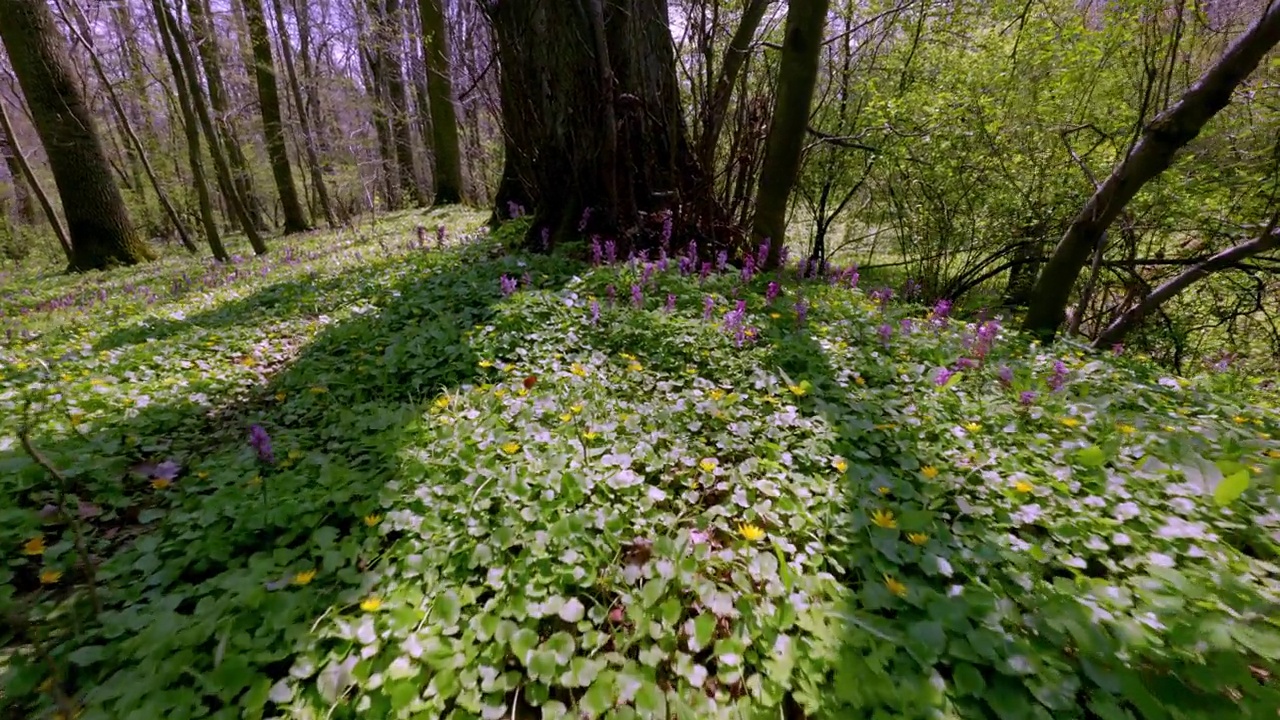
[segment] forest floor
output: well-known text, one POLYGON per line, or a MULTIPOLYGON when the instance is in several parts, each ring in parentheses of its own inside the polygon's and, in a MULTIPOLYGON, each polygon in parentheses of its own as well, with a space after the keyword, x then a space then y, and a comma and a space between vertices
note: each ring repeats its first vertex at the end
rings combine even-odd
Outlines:
POLYGON ((503 236, 476 234, 480 215, 452 209, 386 218, 378 226, 275 240, 270 254, 225 265, 184 257, 82 278, 34 272, 0 274, 0 611, 0 717, 38 717, 83 708, 82 718, 789 717, 1209 718, 1274 717, 1278 706, 1280 417, 1254 381, 1229 373, 1175 378, 1143 358, 1035 346, 992 319, 965 319, 861 289, 847 272, 827 282, 726 272, 701 277, 650 262, 601 265, 504 251, 503 236))

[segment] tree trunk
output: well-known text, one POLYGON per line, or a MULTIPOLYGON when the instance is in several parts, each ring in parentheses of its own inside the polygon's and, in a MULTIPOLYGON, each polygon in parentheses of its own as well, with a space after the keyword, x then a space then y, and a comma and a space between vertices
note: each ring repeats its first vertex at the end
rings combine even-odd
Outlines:
POLYGON ((2 102, 0 100, 0 140, 8 145, 10 152, 9 159, 14 165, 10 167, 15 169, 14 180, 15 186, 24 179, 31 194, 35 196, 52 228, 69 263, 75 263, 75 257, 70 239, 50 200, 39 183, 23 153, 2 102))
MULTIPOLYGON (((684 134, 666 0, 578 0, 552 3, 495 3, 486 8, 494 31, 502 77, 503 111, 508 152, 499 202, 525 191, 537 205, 528 245, 542 250, 545 230, 552 245, 577 236, 580 231, 616 236, 620 251, 658 246, 661 233, 660 213, 669 210, 675 214, 676 242, 692 241, 694 229, 710 234, 714 221, 692 215, 710 206, 708 194, 684 134)), ((494 214, 505 218, 509 211, 500 205, 494 214)), ((710 241, 699 244, 705 251, 714 251, 710 241)))
POLYGON ((1096 339, 1092 346, 1096 348, 1108 348, 1122 341, 1127 334, 1139 325, 1141 321, 1165 303, 1192 285, 1220 270, 1231 267, 1242 261, 1273 249, 1280 247, 1280 230, 1277 226, 1278 217, 1274 217, 1257 238, 1221 252, 1188 269, 1156 288, 1136 305, 1111 323, 1096 339))
MULTIPOLYGON (((200 143, 200 129, 194 106, 196 99, 191 96, 190 87, 186 80, 186 71, 176 49, 176 40, 172 35, 164 11, 157 3, 155 8, 161 41, 171 71, 175 79, 175 91, 183 121, 191 173, 206 239, 215 258, 224 262, 229 260, 230 256, 221 240, 216 221, 211 196, 203 166, 200 143)), ((232 203, 232 198, 226 198, 228 205, 232 203)))
POLYGON ((33 225, 38 221, 37 209, 32 192, 28 186, 26 176, 22 169, 16 145, 10 145, 8 137, 0 132, 0 155, 3 155, 8 173, 10 177, 14 196, 16 217, 18 224, 33 225))
MULTIPOLYGON (((399 209, 401 201, 399 172, 387 108, 384 63, 382 53, 378 51, 376 39, 371 39, 361 44, 360 56, 365 88, 369 97, 372 120, 378 147, 379 165, 385 198, 384 206, 388 209, 399 209)), ((358 26, 361 19, 357 18, 358 34, 363 38, 370 38, 366 28, 358 26)))
POLYGON ((461 202, 463 185, 458 123, 453 97, 448 31, 441 0, 418 0, 422 29, 422 44, 428 76, 428 89, 434 157, 434 201, 436 205, 461 202))
POLYGON ((282 4, 281 0, 272 0, 281 43, 282 63, 286 70, 286 79, 295 104, 303 138, 307 165, 318 203, 329 227, 337 227, 331 203, 324 180, 316 143, 309 117, 310 113, 302 94, 295 67, 293 54, 285 24, 282 4))
MULTIPOLYGON (((261 232, 267 228, 263 207, 253 185, 252 173, 230 110, 230 104, 223 79, 221 52, 212 22, 208 0, 191 0, 187 4, 193 41, 202 65, 214 122, 219 134, 219 142, 226 152, 228 163, 231 168, 235 187, 256 229, 261 232)), ((224 202, 230 207, 230 200, 224 197, 224 202)))
POLYGON ((164 0, 152 0, 158 20, 172 42, 179 61, 180 69, 175 73, 177 82, 186 84, 191 107, 205 136, 223 194, 229 199, 232 212, 239 222, 256 254, 265 254, 268 248, 250 219, 245 201, 236 192, 230 168, 220 144, 208 105, 199 85, 197 68, 194 54, 175 17, 164 4, 164 0))
POLYGON ((73 254, 72 271, 98 270, 119 264, 130 265, 153 259, 153 254, 134 230, 120 190, 113 178, 96 125, 84 101, 82 91, 75 81, 64 38, 44 0, 0 0, 0 35, 30 109, 63 202, 73 254))
POLYGON ((716 79, 703 119, 702 133, 698 140, 698 158, 704 168, 709 169, 713 166, 716 150, 729 106, 733 88, 749 54, 751 43, 772 0, 750 0, 743 12, 742 17, 726 51, 724 60, 716 79))
POLYGON ((400 0, 374 0, 369 1, 370 18, 374 25, 372 31, 373 46, 372 51, 377 57, 375 75, 379 75, 385 112, 388 120, 398 172, 399 190, 402 195, 411 198, 415 206, 421 207, 427 204, 426 196, 417 178, 416 163, 408 115, 401 49, 402 45, 404 22, 400 0))
POLYGON ((1022 327, 1048 341, 1055 335, 1061 323, 1076 280, 1102 235, 1142 187, 1172 164, 1178 151, 1196 137, 1207 122, 1228 104, 1234 91, 1258 65, 1262 59, 1280 40, 1280 2, 1276 2, 1230 46, 1221 58, 1204 73, 1183 95, 1178 102, 1157 116, 1144 130, 1141 138, 1073 220, 1042 270, 1033 289, 1030 306, 1022 327))
POLYGON ((767 139, 765 157, 761 171, 753 224, 753 236, 757 241, 770 240, 767 268, 774 268, 780 263, 781 251, 786 241, 786 211, 789 197, 800 169, 802 149, 818 74, 820 55, 829 0, 793 0, 788 10, 773 114, 767 139))
POLYGON ((302 209, 293 180, 292 168, 288 156, 279 95, 270 41, 261 0, 244 0, 243 7, 245 12, 254 58, 254 68, 260 108, 269 158, 284 217, 284 230, 286 234, 309 230, 309 224, 302 209))

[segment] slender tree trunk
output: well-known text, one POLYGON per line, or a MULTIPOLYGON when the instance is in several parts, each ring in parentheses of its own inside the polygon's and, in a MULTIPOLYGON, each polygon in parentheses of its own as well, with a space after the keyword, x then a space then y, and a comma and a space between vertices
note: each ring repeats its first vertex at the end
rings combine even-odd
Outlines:
POLYGON ((419 0, 419 7, 423 50, 428 77, 427 88, 429 99, 434 157, 434 201, 437 205, 461 202, 463 193, 462 168, 457 116, 453 95, 449 37, 441 0, 419 0))
MULTIPOLYGON (((228 162, 232 170, 235 188, 244 203, 255 228, 261 232, 267 228, 264 210, 254 187, 251 169, 230 110, 230 103, 223 78, 221 50, 211 20, 209 0, 190 0, 187 5, 193 40, 202 65, 210 104, 221 146, 226 150, 228 162)), ((224 196, 224 203, 229 207, 231 202, 224 196)))
POLYGON ((281 0, 272 0, 281 46, 282 64, 286 71, 286 79, 295 104, 302 135, 307 165, 318 203, 329 227, 337 226, 328 193, 325 185, 317 148, 309 117, 310 113, 302 94, 295 67, 294 58, 285 23, 281 0))
POLYGON ((182 118, 182 124, 185 132, 189 163, 206 240, 214 257, 220 261, 228 261, 230 257, 221 239, 217 225, 210 192, 204 170, 201 151, 199 122, 194 109, 195 99, 190 96, 189 84, 185 81, 186 73, 176 49, 176 42, 172 35, 164 12, 158 3, 154 3, 156 12, 161 43, 175 81, 175 91, 182 118))
POLYGON ((35 196, 52 228, 69 263, 76 262, 71 242, 49 198, 39 183, 24 155, 2 101, 0 101, 0 140, 7 144, 10 152, 9 159, 15 164, 10 167, 16 169, 14 176, 15 187, 24 179, 31 194, 35 196))
MULTIPOLYGON (((99 82, 106 91, 109 102, 116 115, 122 131, 132 148, 134 160, 141 168, 156 194, 157 198, 177 233, 182 244, 188 251, 194 253, 198 251, 198 247, 192 240, 183 222, 162 186, 147 155, 146 150, 131 124, 127 112, 106 72, 96 51, 82 32, 72 28, 76 40, 84 47, 99 82)), ((87 23, 78 6, 72 3, 72 11, 79 15, 78 19, 87 23)), ((64 14, 67 8, 63 7, 64 14)))
POLYGON ((28 187, 26 176, 22 169, 17 149, 9 144, 8 137, 0 132, 0 155, 3 155, 11 181, 15 202, 16 219, 19 224, 34 225, 38 220, 37 210, 32 191, 28 187))
MULTIPOLYGON (((616 237, 620 252, 659 245, 662 225, 655 220, 666 211, 674 213, 675 244, 689 242, 702 232, 701 250, 715 252, 710 236, 715 220, 695 215, 710 205, 700 170, 685 138, 666 0, 582 0, 552 3, 498 3, 487 6, 499 53, 508 149, 523 150, 527 155, 508 154, 511 183, 528 173, 527 189, 537 207, 527 245, 542 249, 544 231, 551 247, 584 231, 616 237)), ((502 188, 499 198, 520 188, 502 188)), ((507 208, 497 207, 496 215, 507 216, 507 208)))
POLYGON ((698 140, 697 152, 699 160, 704 168, 713 168, 716 150, 729 106, 733 88, 749 54, 752 41, 772 0, 749 0, 727 50, 708 103, 703 121, 702 133, 698 140))
POLYGON ((767 268, 779 265, 782 249, 786 241, 786 211, 789 197, 800 168, 804 137, 808 127, 810 108, 816 84, 828 4, 828 0, 794 0, 788 9, 774 110, 766 143, 765 157, 761 172, 753 224, 753 235, 756 240, 770 239, 767 268))
POLYGON ((77 271, 101 269, 117 264, 132 265, 155 257, 134 229, 118 185, 112 177, 97 127, 85 104, 82 91, 75 81, 64 38, 44 0, 0 0, 0 35, 31 112, 63 202, 73 254, 71 269, 77 271))
POLYGON ((1273 249, 1280 247, 1280 229, 1276 226, 1280 217, 1274 217, 1257 238, 1221 252, 1188 269, 1156 288, 1135 306, 1113 321, 1096 339, 1092 346, 1096 348, 1108 348, 1120 342, 1148 316, 1162 305, 1196 283, 1215 272, 1234 266, 1242 261, 1273 249))
POLYGON ((361 50, 362 66, 366 73, 365 84, 368 92, 372 110, 372 119, 378 146, 381 175, 385 196, 385 207, 389 209, 398 209, 401 205, 401 184, 394 146, 394 142, 387 110, 385 82, 382 59, 376 50, 367 47, 361 50))
POLYGON ((293 180, 292 168, 288 156, 279 95, 271 46, 261 0, 244 0, 243 6, 245 13, 254 56, 254 67, 260 107, 268 153, 284 216, 284 229, 286 234, 305 231, 310 227, 301 206, 293 180))
POLYGON ((372 34, 375 43, 374 52, 378 54, 385 102, 384 110, 388 118, 396 161, 399 168, 399 187, 401 194, 410 198, 416 207, 427 205, 426 196, 417 178, 416 162, 408 117, 401 49, 403 36, 404 20, 400 0, 369 0, 371 20, 375 23, 372 34))
POLYGON ((1230 46, 1222 56, 1183 95, 1178 102, 1157 116, 1143 131, 1141 138, 1073 220, 1042 270, 1032 291, 1031 301, 1023 327, 1046 340, 1053 338, 1062 322, 1076 280, 1102 235, 1144 185, 1169 167, 1180 149, 1197 137, 1204 125, 1229 103, 1233 92, 1254 70, 1265 56, 1280 40, 1280 2, 1273 2, 1267 11, 1230 46))
POLYGON ((221 188, 256 254, 265 254, 268 248, 250 219, 246 204, 235 190, 231 170, 221 147, 208 105, 198 82, 198 73, 194 54, 175 17, 164 4, 164 0, 152 0, 158 20, 171 41, 177 56, 179 66, 174 76, 177 82, 186 84, 191 109, 204 133, 221 188))

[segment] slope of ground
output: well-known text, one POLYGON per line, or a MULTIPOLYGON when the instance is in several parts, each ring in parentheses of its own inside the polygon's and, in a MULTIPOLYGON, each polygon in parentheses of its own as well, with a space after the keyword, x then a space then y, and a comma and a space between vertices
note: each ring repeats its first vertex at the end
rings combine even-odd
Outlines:
POLYGON ((180 260, 88 278, 9 279, 0 291, 6 342, 0 379, 0 541, 7 638, 0 701, 14 717, 83 707, 82 718, 920 717, 1091 718, 1276 717, 1276 662, 1278 417, 1247 381, 1232 375, 1168 378, 1144 360, 1030 346, 992 320, 967 322, 857 288, 856 272, 817 282, 728 270, 701 276, 679 259, 588 267, 566 259, 505 254, 499 241, 458 235, 474 216, 444 216, 448 249, 424 248, 409 219, 383 226, 382 236, 322 235, 228 267, 180 260), (38 463, 20 445, 21 428, 29 421, 38 463))

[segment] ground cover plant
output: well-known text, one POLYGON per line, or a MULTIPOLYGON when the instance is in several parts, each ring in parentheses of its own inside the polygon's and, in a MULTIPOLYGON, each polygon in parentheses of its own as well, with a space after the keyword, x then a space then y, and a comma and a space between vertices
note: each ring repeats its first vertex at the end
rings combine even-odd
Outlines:
POLYGON ((609 244, 579 246, 549 257, 510 250, 525 229, 518 220, 490 235, 477 230, 481 217, 455 210, 287 242, 267 256, 221 264, 183 258, 83 277, 9 276, 0 290, 0 493, 0 606, 6 619, 0 702, 7 716, 106 718, 896 717, 1125 718, 1276 717, 1280 629, 1276 622, 1280 423, 1267 388, 1230 370, 1180 378, 1121 348, 1104 353, 1031 343, 992 315, 953 317, 949 304, 917 305, 904 288, 862 287, 853 268, 801 279, 794 265, 769 273, 682 257, 619 258, 609 244))

